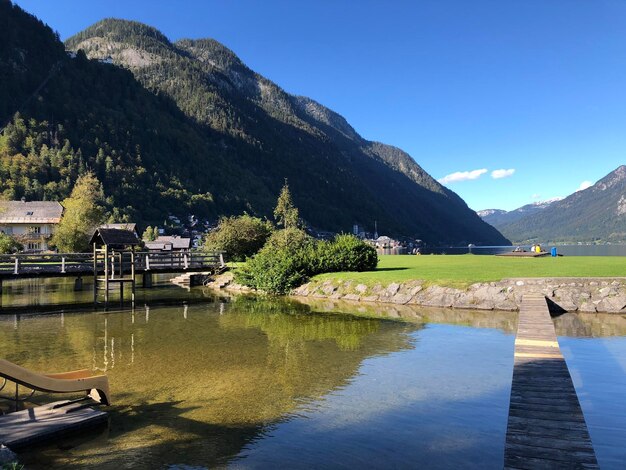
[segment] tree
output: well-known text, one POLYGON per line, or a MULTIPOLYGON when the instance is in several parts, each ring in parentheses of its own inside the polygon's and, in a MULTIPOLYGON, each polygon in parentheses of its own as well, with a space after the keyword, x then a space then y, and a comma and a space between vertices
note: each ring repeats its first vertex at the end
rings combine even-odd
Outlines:
POLYGON ((77 252, 87 250, 89 239, 97 227, 105 221, 105 210, 103 206, 104 196, 102 185, 93 173, 89 172, 79 177, 72 190, 70 197, 65 199, 62 204, 64 208, 64 215, 51 240, 58 250, 62 252, 77 252))
POLYGON ((287 179, 285 179, 284 185, 278 198, 276 207, 274 210, 274 216, 278 225, 287 228, 294 228, 298 226, 299 218, 299 210, 294 206, 291 194, 289 190, 287 179))
POLYGON ((153 241, 157 238, 158 234, 158 229, 155 228, 151 226, 148 226, 144 232, 141 238, 145 241, 153 241))
POLYGON ((273 228, 270 222, 245 214, 240 216, 224 217, 219 221, 218 227, 206 236, 204 246, 205 251, 225 251, 231 260, 238 261, 242 261, 258 252, 266 242, 272 233, 273 228))
POLYGON ((22 250, 23 246, 16 240, 10 236, 0 232, 0 254, 9 254, 17 252, 22 250))

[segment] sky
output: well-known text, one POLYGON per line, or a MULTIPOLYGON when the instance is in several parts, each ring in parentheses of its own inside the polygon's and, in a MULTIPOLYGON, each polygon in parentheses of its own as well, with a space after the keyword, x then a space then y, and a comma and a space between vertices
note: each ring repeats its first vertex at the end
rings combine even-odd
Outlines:
POLYGON ((626 162, 626 0, 416 0, 410 1, 348 0, 191 0, 174 2, 170 0, 16 0, 17 4, 47 23, 65 39, 101 19, 111 17, 137 20, 155 27, 173 41, 183 38, 214 38, 233 50, 247 65, 291 93, 308 96, 343 115, 364 138, 394 145, 408 152, 427 172, 458 194, 475 210, 494 208, 510 210, 532 202, 563 197, 593 183, 626 162))

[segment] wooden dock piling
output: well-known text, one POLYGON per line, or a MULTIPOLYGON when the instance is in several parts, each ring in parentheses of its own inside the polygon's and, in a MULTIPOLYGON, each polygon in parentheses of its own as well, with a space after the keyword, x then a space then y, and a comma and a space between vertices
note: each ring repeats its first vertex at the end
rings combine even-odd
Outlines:
POLYGON ((525 295, 520 309, 518 329, 515 344, 515 357, 505 449, 505 469, 511 469, 594 469, 599 468, 583 414, 567 365, 561 353, 545 297, 538 295, 525 295))

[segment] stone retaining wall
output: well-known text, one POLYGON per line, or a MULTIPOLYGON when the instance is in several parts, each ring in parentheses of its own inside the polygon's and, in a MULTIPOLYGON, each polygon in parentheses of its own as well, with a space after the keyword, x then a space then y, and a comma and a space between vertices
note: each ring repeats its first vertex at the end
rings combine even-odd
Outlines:
POLYGON ((435 307, 446 307, 481 310, 518 310, 524 293, 541 293, 553 303, 552 308, 569 312, 585 312, 626 313, 626 278, 525 278, 523 279, 508 279, 496 282, 474 284, 465 289, 427 285, 424 281, 416 280, 386 285, 376 285, 372 287, 351 281, 336 282, 330 281, 315 281, 307 283, 293 291, 292 295, 302 297, 341 299, 354 301, 417 305, 435 307))

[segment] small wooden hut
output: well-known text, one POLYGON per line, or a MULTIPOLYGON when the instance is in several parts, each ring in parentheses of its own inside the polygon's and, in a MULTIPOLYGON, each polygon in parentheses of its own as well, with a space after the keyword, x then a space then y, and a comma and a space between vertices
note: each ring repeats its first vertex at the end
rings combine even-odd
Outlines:
POLYGON ((98 227, 89 241, 93 248, 94 298, 94 304, 98 299, 98 290, 104 290, 104 302, 107 306, 109 299, 110 283, 118 283, 120 288, 120 302, 123 302, 124 283, 130 283, 132 288, 132 303, 135 299, 135 256, 134 249, 142 243, 135 231, 127 229, 98 227), (98 273, 102 266, 104 270, 104 279, 98 279, 98 273), (130 270, 130 277, 125 277, 126 272, 130 270))

